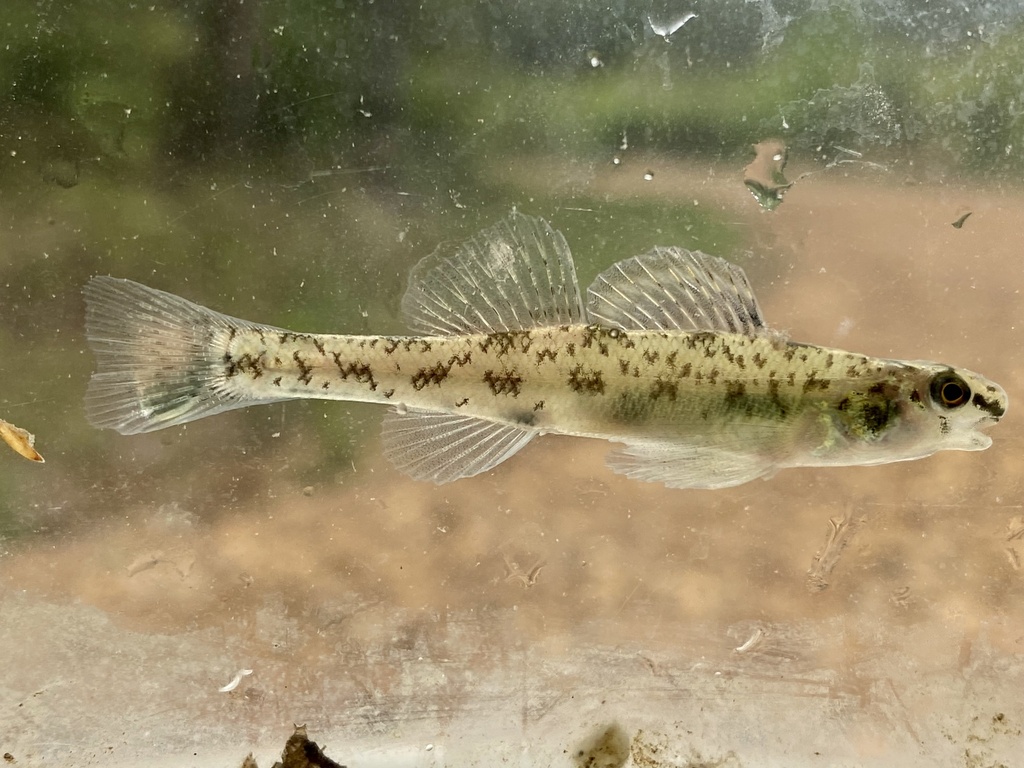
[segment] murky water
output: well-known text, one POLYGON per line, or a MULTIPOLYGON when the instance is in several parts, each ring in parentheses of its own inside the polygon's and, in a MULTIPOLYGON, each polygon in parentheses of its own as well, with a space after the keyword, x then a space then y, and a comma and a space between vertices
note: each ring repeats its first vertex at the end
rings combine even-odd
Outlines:
MULTIPOLYGON (((160 6, 140 32, 154 47, 132 78, 125 59, 74 61, 92 98, 87 128, 74 128, 44 96, 6 100, 4 189, 0 416, 35 433, 44 466, 5 453, 0 484, 0 749, 19 765, 240 765, 247 752, 270 766, 298 722, 331 758, 349 766, 1013 765, 1024 748, 1024 526, 1020 418, 1022 284, 1019 223, 1024 191, 998 171, 970 174, 972 160, 909 130, 914 114, 936 117, 950 96, 934 93, 927 109, 895 115, 893 82, 860 67, 804 88, 803 112, 783 110, 817 128, 854 96, 873 99, 878 120, 820 149, 810 128, 787 137, 781 123, 756 137, 790 146, 785 197, 767 212, 743 185, 754 152, 710 151, 684 139, 712 129, 680 112, 678 129, 658 111, 628 118, 604 102, 626 83, 648 107, 680 92, 731 118, 716 130, 735 138, 745 110, 694 79, 702 61, 714 77, 731 72, 699 30, 729 19, 701 8, 669 35, 644 28, 649 10, 666 33, 687 8, 625 10, 580 34, 615 43, 582 45, 577 61, 540 36, 542 9, 523 6, 523 22, 467 50, 487 62, 525 40, 550 70, 518 78, 417 52, 413 62, 392 53, 374 74, 341 44, 377 39, 335 21, 338 50, 325 60, 359 74, 364 91, 329 95, 337 138, 323 143, 308 112, 280 138, 273 158, 243 128, 247 102, 188 103, 219 121, 190 123, 208 139, 159 136, 160 91, 142 70, 173 71, 199 58, 186 31, 223 29, 225 41, 283 38, 314 25, 269 2, 259 15, 214 23, 160 6), (979 371, 1006 387, 1012 405, 989 450, 871 468, 785 470, 773 478, 722 491, 679 491, 622 479, 603 466, 607 444, 547 436, 486 475, 439 487, 405 479, 381 459, 375 406, 298 402, 230 413, 166 432, 127 438, 88 427, 80 404, 92 363, 83 336, 81 286, 93 273, 131 277, 234 315, 305 331, 399 332, 398 305, 409 269, 441 240, 464 238, 515 208, 548 218, 573 246, 583 285, 610 263, 663 244, 699 248, 742 264, 771 323, 799 340, 901 359, 936 359, 979 371), (374 98, 373 83, 399 72, 415 98, 374 98), (209 149, 209 134, 253 152, 249 159, 209 149), (585 80, 574 97, 568 83, 614 74, 611 95, 585 80), (105 66, 124 92, 97 96, 105 66)), ((749 24, 751 56, 788 55, 781 38, 819 42, 823 15, 802 14, 788 26, 767 2, 749 24)), ((80 19, 21 3, 24 19, 52 24, 13 35, 24 51, 47 50, 46 34, 68 34, 80 19)), ((416 21, 367 12, 359 28, 402 37, 416 21)), ((457 37, 466 30, 439 11, 417 18, 457 37)), ((11 55, 8 80, 24 82, 26 62, 11 55)), ((959 123, 947 135, 990 137, 959 123)), ((872 38, 868 19, 840 20, 872 38)), ((1015 148, 1015 122, 999 140, 1015 148)), ((950 45, 947 26, 932 37, 950 45)))

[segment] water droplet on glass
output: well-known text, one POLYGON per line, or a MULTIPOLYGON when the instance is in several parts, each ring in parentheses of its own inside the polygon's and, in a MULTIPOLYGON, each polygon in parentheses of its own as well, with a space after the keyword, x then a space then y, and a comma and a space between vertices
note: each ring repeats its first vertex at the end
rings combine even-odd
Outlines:
POLYGON ((788 157, 788 151, 784 143, 777 139, 769 139, 754 145, 755 159, 744 170, 744 183, 763 209, 773 210, 781 204, 784 193, 792 185, 783 174, 788 157))
POLYGON ((668 38, 691 20, 697 18, 697 14, 692 12, 688 12, 676 18, 663 21, 661 20, 654 20, 649 14, 647 17, 648 24, 653 32, 667 41, 668 38))
POLYGON ((399 403, 395 405, 395 412, 399 415, 407 415, 408 411, 407 405, 403 403, 399 403))

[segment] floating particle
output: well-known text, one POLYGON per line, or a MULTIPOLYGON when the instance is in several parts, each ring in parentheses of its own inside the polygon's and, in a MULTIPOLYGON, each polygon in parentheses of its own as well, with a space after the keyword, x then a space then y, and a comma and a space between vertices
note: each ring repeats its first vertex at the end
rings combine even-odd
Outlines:
POLYGON ((968 211, 962 215, 952 223, 952 226, 957 229, 961 229, 966 221, 968 217, 972 216, 973 211, 968 211))
POLYGON ((219 688, 219 692, 230 692, 236 689, 241 682, 242 678, 253 674, 253 669, 240 669, 235 675, 229 683, 219 688))
POLYGON ((741 645, 735 648, 734 651, 738 653, 744 653, 749 651, 763 639, 764 633, 762 629, 758 628, 755 629, 750 638, 741 645))
POLYGON ((34 435, 4 420, 0 420, 0 438, 9 445, 12 449, 25 458, 35 462, 44 463, 44 458, 34 449, 34 435))

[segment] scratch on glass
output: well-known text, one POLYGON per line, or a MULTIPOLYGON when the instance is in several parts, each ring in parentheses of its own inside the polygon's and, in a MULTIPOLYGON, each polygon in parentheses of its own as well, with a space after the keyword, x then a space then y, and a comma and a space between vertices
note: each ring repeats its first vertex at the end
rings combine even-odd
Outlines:
POLYGON ((519 563, 510 559, 507 554, 503 556, 506 572, 505 579, 506 583, 519 582, 525 590, 535 585, 539 576, 540 572, 546 565, 543 561, 539 561, 531 568, 527 571, 522 568, 519 563))
POLYGON ((855 520, 845 513, 842 517, 830 519, 825 544, 820 553, 816 555, 808 571, 807 584, 808 589, 813 592, 820 592, 828 588, 830 575, 838 563, 840 556, 855 532, 863 522, 863 518, 855 520))

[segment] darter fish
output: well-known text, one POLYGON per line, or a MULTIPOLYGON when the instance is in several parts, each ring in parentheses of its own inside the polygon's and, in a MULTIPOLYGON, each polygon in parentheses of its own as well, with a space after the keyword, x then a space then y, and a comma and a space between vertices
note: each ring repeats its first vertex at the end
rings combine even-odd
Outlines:
POLYGON ((616 473, 680 488, 722 488, 769 476, 783 467, 869 465, 922 458, 942 450, 983 450, 992 442, 983 431, 1003 417, 1008 403, 1003 388, 975 373, 943 364, 889 360, 791 341, 767 326, 743 270, 721 259, 676 247, 661 247, 611 266, 582 296, 567 241, 544 220, 516 213, 460 245, 440 248, 414 268, 401 308, 416 336, 366 336, 299 333, 237 319, 128 280, 97 276, 86 285, 87 335, 98 362, 86 399, 91 423, 129 435, 169 427, 231 409, 301 397, 386 403, 383 450, 400 470, 414 478, 441 483, 491 470, 543 433, 603 438, 621 444, 607 460, 616 473))

